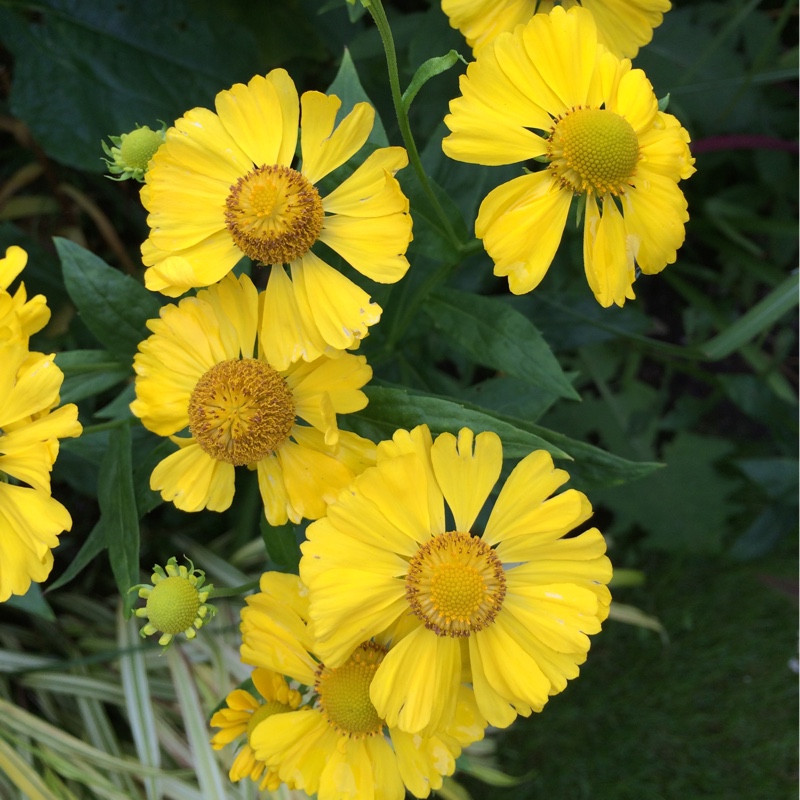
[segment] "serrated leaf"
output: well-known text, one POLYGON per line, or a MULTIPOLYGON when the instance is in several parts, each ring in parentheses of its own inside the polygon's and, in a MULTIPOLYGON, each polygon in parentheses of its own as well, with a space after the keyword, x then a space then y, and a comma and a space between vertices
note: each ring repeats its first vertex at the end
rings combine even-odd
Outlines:
POLYGON ((110 431, 108 450, 101 464, 98 489, 98 500, 109 553, 110 564, 120 593, 125 600, 126 614, 130 616, 130 608, 133 601, 128 594, 128 589, 139 581, 139 545, 140 535, 134 488, 131 453, 131 431, 126 424, 110 431))
POLYGON ((435 327, 457 347, 465 351, 480 364, 528 381, 532 384, 562 397, 579 400, 579 395, 566 377, 547 343, 529 319, 499 299, 447 289, 437 291, 429 297, 423 307, 435 327))
POLYGON ((109 266, 102 259, 71 241, 56 237, 54 241, 61 260, 66 287, 84 322, 101 344, 125 364, 131 362, 140 342, 149 335, 144 322, 159 315, 160 305, 154 295, 134 280, 109 266))

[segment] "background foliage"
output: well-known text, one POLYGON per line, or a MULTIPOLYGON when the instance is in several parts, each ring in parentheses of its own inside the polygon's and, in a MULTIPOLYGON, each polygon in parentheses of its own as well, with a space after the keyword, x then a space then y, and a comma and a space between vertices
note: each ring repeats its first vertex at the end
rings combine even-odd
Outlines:
MULTIPOLYGON (((435 430, 497 429, 512 459, 538 446, 572 458, 573 484, 589 493, 618 571, 615 600, 641 608, 652 630, 612 622, 595 642, 582 678, 535 716, 491 737, 492 745, 465 757, 451 798, 466 788, 477 797, 650 798, 794 796, 796 781, 796 667, 797 393, 797 3, 790 0, 679 1, 636 61, 692 135, 698 173, 684 185, 692 216, 678 261, 659 276, 637 280, 637 300, 620 309, 600 309, 584 284, 578 233, 571 231, 543 285, 530 295, 512 297, 470 232, 478 204, 489 189, 515 174, 513 168, 486 170, 449 161, 441 153, 442 121, 463 63, 425 83, 410 110, 422 159, 450 221, 449 232, 436 217, 410 169, 398 175, 411 200, 414 229, 409 276, 394 287, 367 287, 387 310, 362 347, 375 371, 369 406, 352 420, 353 430, 376 439, 424 421, 435 430), (511 788, 495 769, 522 778, 511 788)), ((238 600, 220 601, 221 614, 194 644, 159 658, 157 646, 139 647, 134 624, 125 622, 117 588, 137 584, 152 564, 186 552, 219 587, 244 585, 266 569, 296 570, 298 530, 263 524, 255 479, 240 484, 233 507, 224 514, 185 515, 166 505, 148 487, 149 473, 170 447, 136 423, 128 427, 132 357, 162 299, 142 289, 138 248, 147 231, 135 184, 106 181, 99 140, 145 124, 170 123, 193 105, 212 106, 216 92, 277 66, 286 66, 301 90, 332 88, 348 107, 366 95, 381 114, 371 144, 400 143, 387 86, 383 52, 374 26, 342 2, 214 3, 209 0, 6 2, 0 2, 0 247, 19 244, 31 254, 24 278, 30 294, 45 293, 54 319, 30 346, 56 355, 66 377, 62 400, 79 403, 87 435, 61 443, 53 493, 72 511, 74 529, 60 539, 52 581, 0 609, 0 797, 248 797, 253 787, 233 788, 206 743, 208 713, 245 672, 237 660, 238 600), (20 774, 32 781, 27 796, 14 788, 20 774)), ((426 59, 468 49, 433 1, 386 3, 399 53, 403 86, 426 59)))

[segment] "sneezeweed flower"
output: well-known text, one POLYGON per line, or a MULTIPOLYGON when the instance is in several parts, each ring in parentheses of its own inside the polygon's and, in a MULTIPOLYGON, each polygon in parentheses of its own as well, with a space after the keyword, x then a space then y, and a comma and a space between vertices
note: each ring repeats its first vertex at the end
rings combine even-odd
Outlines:
MULTIPOLYGON (((567 9, 580 4, 592 13, 596 21, 599 42, 620 58, 634 58, 641 47, 652 41, 653 29, 661 25, 664 15, 671 7, 671 0, 561 0, 560 5, 567 9)), ((465 37, 475 56, 494 41, 500 33, 514 30, 517 25, 527 23, 534 14, 550 13, 556 4, 553 0, 442 0, 442 9, 449 18, 451 26, 458 29, 465 37)))
POLYGON ((146 605, 135 610, 135 616, 149 620, 140 630, 141 638, 157 633, 161 634, 158 643, 164 647, 168 646, 176 635, 183 633, 187 639, 194 639, 198 630, 216 614, 216 607, 206 602, 213 588, 213 584, 205 584, 205 572, 195 568, 190 560, 188 566, 178 566, 176 558, 171 556, 165 568, 155 564, 151 578, 152 584, 137 584, 128 591, 137 590, 140 598, 146 599, 146 605))
POLYGON ((21 282, 13 295, 8 291, 10 286, 25 268, 28 258, 26 251, 17 246, 10 246, 6 251, 5 257, 0 258, 0 340, 19 339, 27 341, 30 336, 44 328, 50 318, 50 311, 46 304, 46 298, 42 295, 37 295, 28 300, 25 285, 21 282))
POLYGON ((477 517, 502 472, 502 443, 495 433, 474 434, 464 427, 457 437, 443 433, 433 443, 427 426, 396 432, 393 440, 379 444, 377 466, 365 471, 329 508, 326 517, 308 526, 299 573, 309 589, 309 611, 320 657, 333 669, 343 663, 358 643, 401 622, 405 629, 378 667, 370 688, 370 700, 386 723, 412 733, 446 725, 452 716, 463 669, 469 674, 478 707, 490 724, 504 728, 518 715, 541 710, 550 696, 564 690, 568 679, 576 677, 589 649, 589 635, 597 633, 609 610, 611 569, 602 535, 595 527, 569 539, 564 537, 591 516, 591 506, 584 494, 572 489, 550 497, 570 477, 542 450, 530 454, 515 467, 499 494, 481 536, 475 529, 477 517))
POLYGON ((202 107, 190 110, 167 131, 166 142, 153 159, 141 196, 152 232, 142 248, 146 287, 174 297, 220 280, 244 255, 270 269, 263 318, 263 345, 269 362, 281 370, 300 357, 311 362, 328 351, 355 348, 382 313, 363 290, 322 260, 312 249, 318 242, 328 246, 364 276, 381 283, 395 283, 409 268, 404 254, 412 237, 408 202, 393 174, 408 163, 405 150, 395 146, 376 150, 350 175, 323 197, 317 184, 362 149, 373 127, 374 111, 367 103, 359 103, 335 126, 341 100, 311 90, 299 99, 295 85, 285 70, 277 69, 216 95, 216 114, 202 107), (293 166, 302 108, 301 163, 293 166), (283 268, 289 264, 291 280, 283 268))
POLYGON ((71 528, 72 520, 66 508, 51 496, 50 474, 59 450, 59 438, 80 436, 82 428, 77 419, 77 406, 70 404, 57 408, 63 374, 54 362, 54 356, 28 351, 26 340, 14 339, 0 342, 0 601, 6 601, 11 594, 24 595, 32 582, 42 582, 49 576, 53 563, 52 551, 58 544, 58 535, 71 528))
POLYGON ((268 572, 262 576, 259 593, 246 598, 247 606, 242 612, 242 661, 280 672, 305 686, 314 687, 311 699, 296 711, 270 716, 251 730, 249 741, 256 758, 266 762, 290 786, 318 796, 319 800, 368 797, 402 800, 406 788, 417 797, 425 797, 442 785, 442 775, 451 775, 462 748, 482 738, 485 726, 470 690, 463 686, 458 696, 452 725, 429 735, 414 735, 387 726, 370 700, 370 684, 389 650, 381 641, 361 641, 336 669, 320 662, 308 624, 308 592, 297 576, 268 572))
POLYGON ((218 284, 160 310, 160 318, 147 323, 153 335, 141 343, 134 361, 136 398, 130 407, 150 431, 169 437, 179 448, 155 467, 149 485, 183 511, 226 510, 233 500, 237 465, 256 469, 267 520, 274 525, 322 516, 327 503, 363 469, 374 462, 374 444, 354 434, 338 430, 336 413, 350 413, 366 406, 367 400, 361 388, 372 375, 364 357, 346 353, 335 359, 322 356, 312 362, 297 362, 286 369, 277 369, 263 354, 263 339, 257 335, 257 324, 263 299, 247 276, 228 275, 218 284), (188 426, 188 436, 175 436, 188 426))
POLYGON ((277 791, 282 782, 275 769, 268 768, 264 762, 256 758, 250 742, 251 734, 258 724, 270 716, 295 710, 303 699, 297 689, 291 689, 282 675, 269 670, 257 668, 250 677, 260 698, 242 688, 237 688, 226 697, 226 707, 216 712, 210 720, 210 725, 220 729, 211 740, 212 747, 217 751, 235 740, 246 736, 229 771, 230 780, 235 783, 247 777, 259 784, 259 790, 277 791))
POLYGON ((162 124, 162 129, 154 131, 147 126, 137 127, 129 133, 124 133, 119 136, 108 136, 114 146, 109 148, 105 141, 101 142, 102 147, 108 158, 102 158, 112 175, 105 176, 113 180, 118 181, 133 179, 141 183, 152 159, 158 148, 165 142, 166 125, 162 124))
POLYGON ((634 297, 635 264, 644 274, 655 274, 674 261, 685 236, 687 203, 677 183, 695 172, 688 145, 689 135, 674 116, 660 111, 652 87, 642 71, 632 69, 629 60, 619 60, 598 43, 594 20, 587 10, 576 6, 567 12, 557 6, 550 15, 535 15, 529 23, 501 36, 470 65, 461 83, 462 96, 452 101, 445 122, 452 132, 443 142, 444 153, 457 160, 488 165, 510 164, 534 159, 545 162, 546 168, 520 176, 492 190, 481 205, 474 230, 495 263, 494 274, 508 277, 510 290, 516 294, 529 292, 542 281, 559 245, 573 198, 578 196, 584 219, 584 266, 587 280, 598 302, 606 308, 634 297))

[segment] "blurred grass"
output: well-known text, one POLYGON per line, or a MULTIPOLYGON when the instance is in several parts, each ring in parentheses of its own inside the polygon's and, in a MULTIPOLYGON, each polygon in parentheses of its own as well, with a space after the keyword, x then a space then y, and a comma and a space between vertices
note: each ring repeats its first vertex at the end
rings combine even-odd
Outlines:
POLYGON ((725 800, 775 800, 797 797, 797 677, 788 664, 797 655, 795 554, 788 550, 784 555, 744 565, 712 559, 705 560, 655 556, 646 567, 650 583, 640 589, 617 590, 616 596, 660 617, 671 639, 665 646, 655 633, 609 622, 594 643, 581 677, 547 705, 544 711, 498 735, 498 761, 504 772, 530 778, 512 789, 491 788, 464 779, 474 797, 496 800, 584 800, 691 800, 698 797, 725 800), (795 591, 793 600, 785 590, 795 591))

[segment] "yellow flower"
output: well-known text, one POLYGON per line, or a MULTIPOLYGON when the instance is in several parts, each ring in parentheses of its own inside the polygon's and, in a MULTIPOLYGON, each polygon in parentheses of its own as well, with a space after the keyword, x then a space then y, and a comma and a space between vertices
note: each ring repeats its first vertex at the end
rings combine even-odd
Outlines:
POLYGON ((370 700, 370 683, 390 650, 380 641, 360 641, 336 669, 319 662, 308 624, 308 593, 298 576, 268 572, 262 576, 259 593, 246 598, 247 606, 242 612, 242 661, 283 673, 303 685, 314 687, 314 697, 298 710, 269 717, 252 729, 249 740, 256 758, 267 763, 285 783, 326 800, 365 797, 387 800, 403 800, 406 788, 417 797, 425 797, 442 786, 442 776, 452 774, 461 748, 482 738, 485 726, 470 690, 461 686, 452 725, 431 735, 413 735, 386 725, 370 700))
POLYGON ((214 714, 210 721, 210 726, 221 728, 210 741, 216 751, 245 734, 246 738, 239 750, 229 772, 230 781, 237 782, 247 777, 258 783, 261 790, 276 791, 282 782, 275 768, 267 768, 266 763, 256 757, 250 742, 253 731, 265 719, 273 715, 290 712, 300 705, 302 698, 298 691, 290 688, 282 675, 269 670, 258 668, 252 673, 252 681, 263 702, 245 689, 239 688, 228 694, 225 701, 227 706, 214 714))
POLYGON ((54 356, 28 352, 24 340, 0 341, 0 601, 6 601, 11 594, 24 595, 31 583, 44 581, 50 573, 53 563, 52 549, 57 547, 60 533, 71 528, 71 517, 64 506, 51 497, 50 472, 58 454, 59 438, 80 436, 82 429, 77 420, 77 408, 73 403, 54 410, 58 403, 63 374, 54 363, 54 356))
POLYGON ((28 257, 26 252, 18 246, 7 247, 5 258, 0 258, 0 340, 7 340, 11 338, 26 339, 42 329, 50 319, 50 311, 46 304, 46 298, 42 295, 37 295, 28 301, 24 283, 21 283, 13 295, 8 292, 8 288, 26 266, 28 257))
POLYGON ((342 664, 356 644, 400 622, 402 626, 370 687, 371 702, 387 724, 412 733, 441 727, 452 718, 463 667, 468 671, 480 712, 492 725, 507 727, 517 715, 540 711, 550 696, 564 690, 567 680, 576 677, 589 649, 589 634, 597 633, 609 610, 611 569, 602 535, 595 527, 569 539, 564 536, 591 516, 591 507, 585 495, 572 489, 548 499, 570 476, 555 467, 547 451, 535 451, 517 465, 501 490, 480 536, 475 523, 502 471, 502 444, 496 434, 461 430, 458 437, 443 433, 432 443, 428 427, 421 426, 378 445, 378 465, 365 471, 329 508, 327 516, 308 527, 299 572, 309 589, 310 611, 319 656, 332 668, 342 664))
POLYGON ((366 103, 359 103, 335 126, 340 99, 317 92, 307 92, 299 99, 294 83, 284 70, 277 69, 216 95, 216 113, 195 107, 167 131, 166 141, 152 160, 141 195, 152 233, 142 248, 147 288, 175 297, 192 287, 208 286, 220 280, 245 255, 260 264, 271 267, 265 302, 263 336, 267 358, 278 369, 299 358, 311 361, 329 350, 354 348, 382 313, 366 293, 311 251, 317 241, 327 245, 364 276, 382 283, 394 283, 403 277, 409 265, 404 255, 412 235, 408 202, 393 174, 408 163, 403 147, 378 148, 357 169, 323 197, 316 184, 350 159, 365 143, 374 123, 374 110, 366 103), (301 165, 293 167, 302 108, 301 165), (284 271, 284 263, 290 266, 291 281, 284 271))
POLYGON ((578 195, 584 205, 584 264, 587 280, 599 303, 605 307, 634 297, 635 263, 645 274, 655 274, 674 261, 685 236, 688 206, 677 183, 694 172, 688 134, 673 115, 660 112, 652 87, 642 71, 631 69, 630 61, 618 59, 598 44, 593 16, 579 6, 567 12, 557 6, 550 15, 536 15, 512 34, 503 34, 468 69, 461 82, 462 97, 453 100, 445 122, 452 132, 443 142, 444 153, 457 160, 494 166, 537 159, 546 163, 546 169, 522 175, 494 189, 481 204, 475 230, 495 264, 494 274, 508 277, 510 290, 517 295, 533 290, 543 278, 558 248, 573 198, 578 195))
MULTIPOLYGON (((661 25, 664 14, 671 9, 671 0, 580 0, 580 4, 593 14, 597 25, 598 41, 620 58, 634 58, 641 47, 649 43, 653 35, 653 29, 661 25)), ((511 31, 519 24, 528 22, 535 13, 550 13, 556 3, 551 0, 442 0, 442 9, 450 19, 450 24, 462 33, 476 56, 502 32, 511 31)), ((562 0, 561 4, 566 10, 578 4, 579 0, 562 0)))
POLYGON ((334 359, 323 356, 312 362, 300 362, 279 370, 264 356, 262 339, 257 340, 257 324, 263 299, 247 276, 237 279, 231 273, 218 284, 178 303, 161 308, 160 319, 147 322, 153 334, 141 344, 134 360, 136 397, 130 408, 150 431, 169 437, 179 448, 154 468, 149 485, 183 511, 224 510, 230 506, 234 492, 235 467, 245 465, 256 469, 267 520, 274 525, 320 517, 339 490, 374 460, 374 444, 337 427, 337 413, 350 413, 366 406, 366 396, 359 389, 372 377, 364 357, 345 353, 334 359), (174 436, 188 426, 189 437, 174 436))

